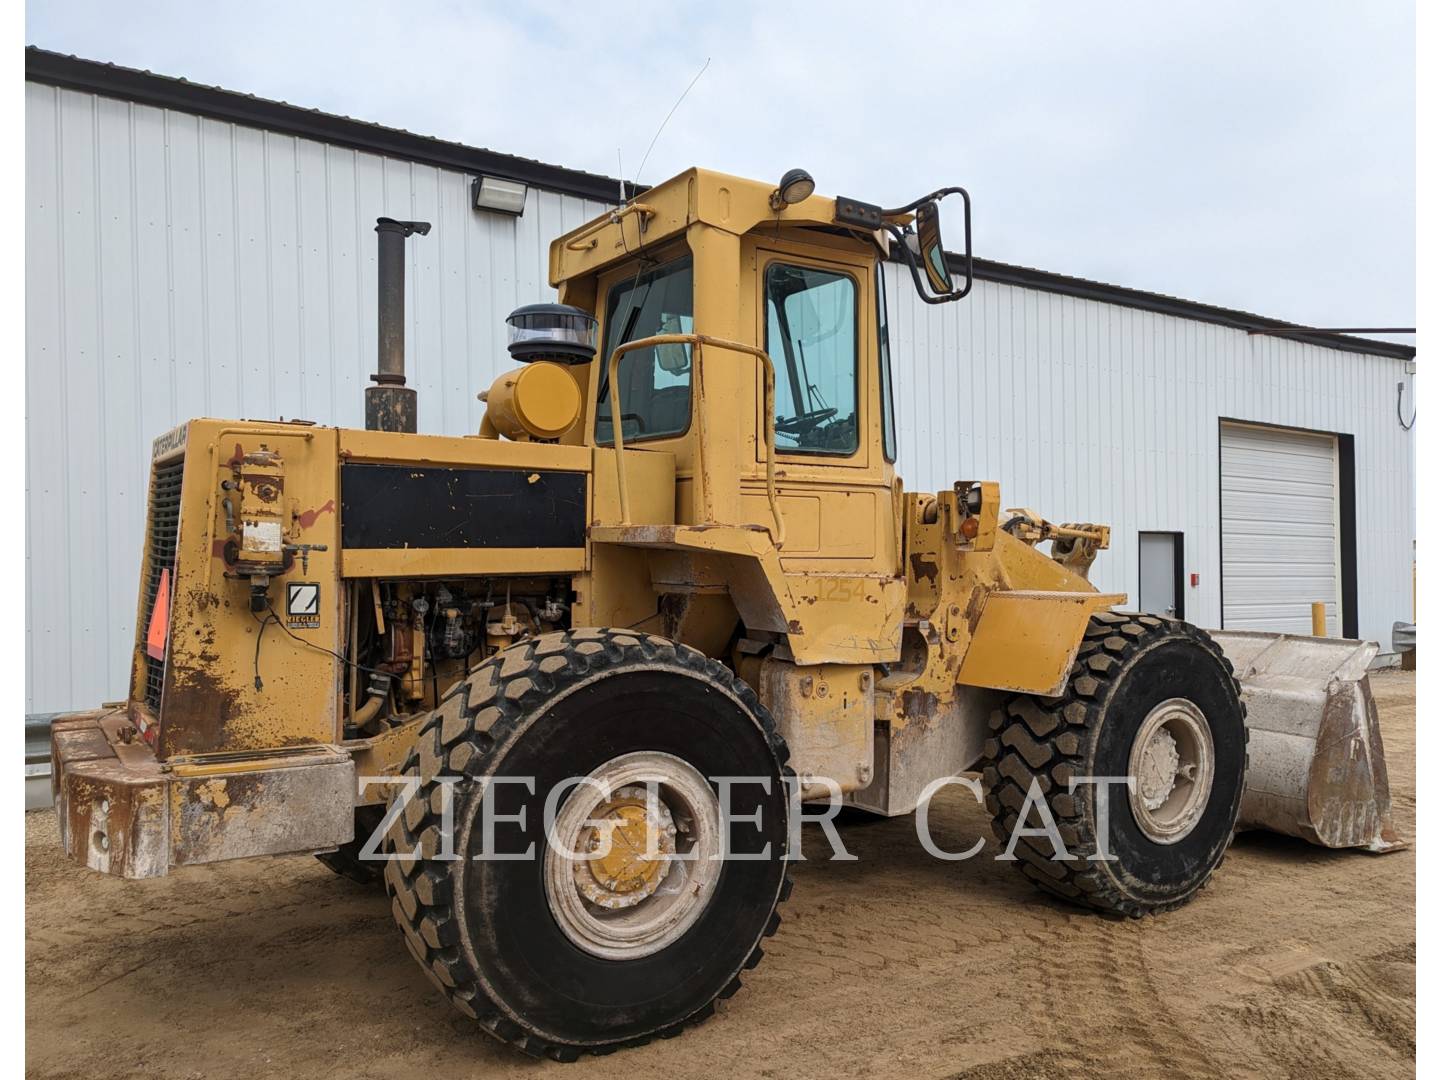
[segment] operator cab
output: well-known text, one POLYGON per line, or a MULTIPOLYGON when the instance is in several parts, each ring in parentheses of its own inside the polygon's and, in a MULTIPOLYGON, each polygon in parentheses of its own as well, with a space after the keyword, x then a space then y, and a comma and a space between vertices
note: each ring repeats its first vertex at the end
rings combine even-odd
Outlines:
POLYGON ((582 387, 581 419, 558 441, 673 454, 676 462, 676 523, 761 527, 786 536, 783 553, 791 570, 898 574, 899 525, 891 492, 896 448, 882 264, 893 255, 906 265, 922 301, 943 304, 967 295, 971 281, 968 194, 950 187, 896 209, 814 194, 814 181, 802 170, 791 170, 774 186, 717 173, 691 169, 552 243, 550 276, 568 310, 593 315, 598 325, 596 357, 568 369, 582 387), (955 275, 940 230, 940 201, 953 193, 964 209, 965 250, 955 275))
MULTIPOLYGON (((772 191, 757 183, 696 170, 655 187, 635 201, 555 242, 564 263, 568 253, 604 251, 603 235, 612 232, 621 259, 603 272, 601 286, 567 276, 553 282, 579 305, 529 305, 511 315, 512 352, 520 359, 561 359, 556 350, 516 353, 516 333, 532 342, 541 330, 567 318, 578 328, 588 305, 603 329, 589 426, 598 445, 614 442, 606 362, 620 345, 659 335, 686 335, 696 333, 696 255, 687 240, 706 215, 689 213, 683 229, 664 234, 655 226, 664 215, 652 201, 685 182, 688 196, 715 183, 722 202, 745 194, 756 221, 746 233, 767 232, 775 239, 812 241, 863 253, 871 263, 895 250, 911 272, 917 292, 929 304, 961 299, 970 289, 969 201, 962 188, 946 188, 892 211, 854 199, 814 197, 814 180, 803 170, 792 168, 772 191), (953 280, 940 229, 940 201, 959 193, 965 211, 964 284, 953 280), (673 232, 688 234, 676 244, 673 232)), ((877 336, 886 324, 883 285, 875 278, 873 305, 855 277, 839 268, 780 262, 767 264, 760 279, 762 324, 737 336, 769 351, 776 368, 775 429, 777 451, 845 455, 857 452, 861 409, 858 390, 861 323, 877 336), (862 308, 875 311, 874 324, 860 318, 862 308)), ((692 345, 672 342, 630 352, 620 362, 622 440, 633 444, 683 436, 689 430, 692 410, 692 345)), ((568 363, 586 363, 595 348, 572 350, 567 338, 568 363)), ((582 331, 567 326, 556 331, 561 337, 582 331)), ((698 332, 714 334, 717 329, 701 325, 698 332)), ((888 397, 888 370, 881 376, 888 397)), ((877 360, 888 351, 881 340, 877 360)))

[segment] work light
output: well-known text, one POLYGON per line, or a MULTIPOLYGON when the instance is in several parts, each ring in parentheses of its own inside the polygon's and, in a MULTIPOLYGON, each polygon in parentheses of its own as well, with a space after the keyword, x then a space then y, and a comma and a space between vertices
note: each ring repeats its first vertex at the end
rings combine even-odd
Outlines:
POLYGON ((805 170, 797 168, 788 170, 782 177, 778 187, 770 196, 770 206, 775 210, 783 209, 787 205, 792 205, 806 199, 814 192, 815 182, 812 176, 805 170))

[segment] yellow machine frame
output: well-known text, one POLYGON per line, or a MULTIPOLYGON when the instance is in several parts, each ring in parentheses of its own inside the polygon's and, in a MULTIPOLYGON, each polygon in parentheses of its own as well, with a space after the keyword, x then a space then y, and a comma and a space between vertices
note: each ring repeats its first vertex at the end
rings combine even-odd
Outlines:
MULTIPOLYGON (((163 873, 171 864, 340 843, 352 835, 351 804, 384 801, 384 785, 359 790, 354 777, 394 775, 429 702, 424 665, 405 676, 415 718, 360 737, 345 735, 361 713, 355 667, 344 660, 362 620, 378 618, 374 582, 560 574, 571 584, 571 626, 622 626, 660 634, 729 661, 773 710, 802 776, 832 776, 853 800, 893 814, 908 809, 921 781, 974 764, 989 691, 1057 692, 1093 614, 1125 598, 1095 591, 1076 562, 1065 564, 1035 549, 1055 527, 1027 515, 1014 535, 1004 528, 997 484, 963 482, 936 494, 905 493, 883 451, 876 233, 837 226, 835 200, 814 195, 776 210, 769 185, 696 169, 677 176, 551 244, 549 277, 567 303, 602 315, 609 290, 647 263, 688 254, 693 270, 694 331, 633 341, 568 372, 579 388, 580 416, 556 439, 533 439, 522 430, 527 418, 555 413, 521 400, 525 379, 501 377, 480 435, 458 438, 289 424, 196 420, 156 441, 156 465, 184 459, 162 708, 147 691, 147 626, 138 626, 132 691, 126 704, 57 725, 57 779, 71 854, 95 867, 133 876, 163 873), (344 541, 343 470, 357 464, 489 470, 583 477, 585 530, 570 547, 361 547, 344 541), (775 367, 765 350, 764 273, 776 261, 835 270, 857 284, 857 451, 840 459, 787 452, 775 446, 775 367), (617 422, 614 448, 595 444, 599 370, 609 367, 612 420, 622 413, 617 368, 626 353, 667 342, 692 348, 691 424, 679 435, 633 441, 617 422), (269 628, 274 582, 316 581, 324 600, 311 621, 269 628)), ((1078 532, 1092 548, 1105 545, 1105 530, 1084 526, 1078 532)), ((528 381, 564 389, 564 371, 528 381)))

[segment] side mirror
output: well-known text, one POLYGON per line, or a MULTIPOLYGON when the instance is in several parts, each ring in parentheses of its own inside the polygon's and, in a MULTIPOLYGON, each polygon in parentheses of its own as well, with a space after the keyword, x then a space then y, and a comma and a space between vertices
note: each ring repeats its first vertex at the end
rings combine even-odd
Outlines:
POLYGON ((920 260, 933 293, 942 296, 947 295, 954 290, 941 234, 939 204, 935 199, 921 203, 916 209, 915 216, 920 260))
POLYGON ((886 230, 898 244, 899 253, 909 268, 918 295, 927 304, 941 304, 961 299, 971 291, 973 280, 970 197, 963 187, 949 187, 937 190, 903 207, 884 209, 850 199, 837 199, 837 221, 846 224, 886 230), (963 209, 964 245, 962 256, 963 283, 957 283, 952 276, 941 233, 939 208, 942 200, 949 195, 959 195, 963 209), (914 232, 906 230, 886 218, 893 219, 914 212, 914 232))

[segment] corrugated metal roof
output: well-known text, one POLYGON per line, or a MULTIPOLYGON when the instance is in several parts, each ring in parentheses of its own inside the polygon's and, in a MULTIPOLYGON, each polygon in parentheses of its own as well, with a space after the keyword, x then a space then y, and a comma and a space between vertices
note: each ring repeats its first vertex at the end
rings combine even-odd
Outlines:
MULTIPOLYGON (((1108 303, 1239 329, 1297 329, 1298 324, 1252 313, 1172 296, 1048 271, 976 258, 974 264, 976 279, 1008 284, 1108 303)), ((1337 333, 1318 332, 1287 334, 1288 339, 1340 350, 1405 359, 1415 357, 1416 347, 1405 343, 1384 341, 1337 333)), ((950 255, 953 270, 961 270, 963 263, 959 256, 950 255)))
POLYGON ((420 163, 518 180, 559 193, 607 201, 617 200, 621 180, 464 144, 188 80, 30 47, 26 48, 26 80, 187 112, 420 163))
MULTIPOLYGON (((31 47, 26 48, 26 80, 177 110, 438 167, 505 177, 560 193, 609 202, 618 200, 622 180, 411 132, 173 77, 31 47)), ((1158 293, 979 258, 974 263, 976 278, 1121 305, 1236 328, 1288 328, 1297 324, 1158 293)), ((1311 344, 1369 354, 1405 358, 1416 355, 1413 345, 1319 332, 1295 337, 1311 344)), ((647 189, 626 184, 630 194, 647 189)))

